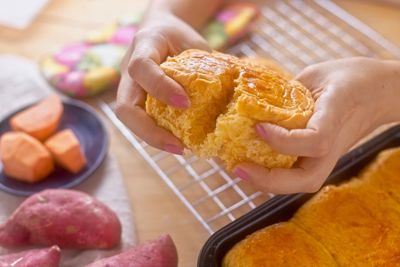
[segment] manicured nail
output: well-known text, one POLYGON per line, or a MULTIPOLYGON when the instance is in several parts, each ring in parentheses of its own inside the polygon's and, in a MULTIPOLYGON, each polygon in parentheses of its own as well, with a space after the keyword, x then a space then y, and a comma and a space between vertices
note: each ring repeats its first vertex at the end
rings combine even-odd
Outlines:
POLYGON ((257 124, 256 126, 256 130, 259 135, 264 138, 266 138, 267 135, 265 130, 263 126, 261 124, 257 124))
POLYGON ((174 106, 180 108, 188 108, 190 106, 190 102, 187 97, 182 95, 176 94, 175 94, 170 97, 170 103, 174 106))
POLYGON ((168 144, 164 145, 164 150, 171 153, 179 155, 183 155, 183 149, 180 147, 176 145, 171 144, 168 144))
POLYGON ((234 174, 240 178, 245 181, 247 181, 250 179, 250 175, 247 172, 240 168, 236 168, 234 171, 234 174))

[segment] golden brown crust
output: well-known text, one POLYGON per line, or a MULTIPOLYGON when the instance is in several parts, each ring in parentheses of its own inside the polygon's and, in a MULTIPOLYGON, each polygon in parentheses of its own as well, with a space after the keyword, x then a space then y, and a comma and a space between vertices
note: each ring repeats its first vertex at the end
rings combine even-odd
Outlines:
POLYGON ((317 241, 301 229, 291 222, 276 224, 258 231, 252 234, 237 244, 228 252, 223 261, 222 267, 299 267, 322 266, 327 267, 334 266, 338 266, 333 258, 325 248, 317 241))
POLYGON ((389 262, 393 259, 400 260, 400 251, 395 241, 400 237, 400 229, 399 225, 400 217, 399 208, 392 208, 396 203, 387 195, 382 191, 369 187, 355 178, 355 180, 347 184, 338 187, 332 186, 327 186, 311 200, 307 203, 297 212, 292 221, 322 243, 332 254, 341 266, 377 266, 378 263, 389 262))
POLYGON ((254 56, 252 57, 244 57, 240 58, 243 63, 249 67, 247 68, 257 68, 261 67, 270 69, 278 73, 283 77, 289 80, 293 79, 293 75, 287 70, 285 69, 276 62, 270 59, 258 56, 254 56))
POLYGON ((327 266, 323 264, 313 264, 307 261, 305 246, 307 244, 320 255, 321 245, 333 258, 339 266, 383 266, 400 266, 400 248, 398 244, 400 237, 400 147, 382 152, 359 176, 339 186, 327 186, 302 206, 288 223, 282 223, 270 226, 251 235, 237 244, 226 255, 224 267, 264 266, 260 262, 268 261, 269 266, 301 266, 301 262, 307 262, 309 266, 327 266), (284 242, 278 237, 283 235, 282 231, 287 231, 288 242, 284 242), (288 227, 289 223, 294 225, 306 233, 301 236, 295 227, 288 227), (307 241, 311 236, 311 240, 318 240, 317 244, 307 241), (288 257, 286 262, 282 264, 284 254, 288 257), (301 251, 300 255, 294 255, 293 251, 301 251))
POLYGON ((364 169, 361 175, 362 179, 373 187, 378 188, 386 192, 395 200, 400 203, 400 148, 392 148, 384 151, 380 153, 375 161, 364 169))
POLYGON ((237 86, 234 93, 238 94, 236 107, 238 114, 260 121, 264 121, 276 124, 289 129, 300 128, 304 128, 313 110, 314 101, 309 91, 297 81, 288 81, 271 70, 257 71, 245 68, 241 73, 236 82, 237 86))
POLYGON ((284 74, 266 64, 249 63, 232 56, 216 52, 210 53, 198 50, 188 50, 175 57, 168 58, 161 66, 165 73, 184 87, 191 101, 191 107, 183 111, 163 104, 149 95, 146 102, 146 110, 156 121, 159 125, 169 130, 184 142, 185 146, 197 154, 206 157, 218 157, 224 160, 228 169, 241 162, 248 161, 260 164, 268 168, 281 167, 290 168, 297 158, 293 156, 281 155, 273 151, 256 133, 254 127, 256 123, 263 121, 277 124, 290 129, 305 127, 308 120, 312 113, 314 101, 309 91, 296 81, 289 81, 284 74))

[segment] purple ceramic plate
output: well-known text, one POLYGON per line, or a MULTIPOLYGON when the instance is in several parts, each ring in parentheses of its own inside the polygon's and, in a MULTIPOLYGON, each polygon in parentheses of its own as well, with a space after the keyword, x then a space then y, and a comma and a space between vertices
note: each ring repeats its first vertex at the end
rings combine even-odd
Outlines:
MULTIPOLYGON (((83 102, 72 100, 63 100, 64 108, 64 112, 59 127, 59 131, 68 128, 72 129, 79 139, 83 150, 87 159, 87 166, 77 174, 73 174, 58 167, 55 170, 50 176, 40 182, 33 184, 18 181, 8 177, 4 174, 2 165, 0 162, 0 190, 13 194, 23 196, 28 196, 45 189, 56 188, 70 188, 79 184, 91 176, 95 170, 99 167, 106 157, 108 149, 108 136, 105 128, 102 122, 93 109, 83 102)), ((22 110, 28 108, 28 105, 2 119, 0 123, 0 136, 6 132, 10 131, 9 121, 12 116, 22 110)))

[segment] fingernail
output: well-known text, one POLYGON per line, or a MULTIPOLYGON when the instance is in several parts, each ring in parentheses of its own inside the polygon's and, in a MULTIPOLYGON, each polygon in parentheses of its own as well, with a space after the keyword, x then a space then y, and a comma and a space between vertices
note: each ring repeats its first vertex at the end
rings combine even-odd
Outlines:
POLYGON ((261 124, 257 124, 256 126, 256 130, 259 135, 264 138, 266 138, 267 135, 265 130, 263 126, 261 124))
POLYGON ((236 168, 234 171, 234 174, 240 178, 245 181, 247 181, 250 179, 250 175, 247 172, 240 168, 236 168))
POLYGON ((180 108, 188 108, 190 105, 190 103, 187 97, 182 95, 176 94, 175 94, 170 97, 170 103, 174 106, 180 108))
POLYGON ((179 155, 183 155, 183 149, 180 147, 176 145, 171 144, 168 144, 164 145, 164 150, 171 153, 179 155))

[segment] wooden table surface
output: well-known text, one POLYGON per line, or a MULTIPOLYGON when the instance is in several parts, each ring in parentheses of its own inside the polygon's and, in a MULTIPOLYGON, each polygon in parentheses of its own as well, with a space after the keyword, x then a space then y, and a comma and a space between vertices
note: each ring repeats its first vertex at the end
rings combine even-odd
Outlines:
MULTIPOLYGON (((179 251, 180 266, 185 267, 195 266, 196 259, 200 249, 207 238, 208 234, 173 193, 110 123, 106 120, 111 138, 111 153, 117 157, 120 167, 125 178, 126 186, 130 196, 135 218, 138 236, 140 242, 153 238, 162 233, 170 233, 175 240, 179 251)), ((36 61, 40 60, 45 54, 66 43, 81 39, 88 31, 113 21, 122 15, 142 10, 146 6, 147 0, 88 0, 84 1, 70 0, 53 0, 43 11, 30 27, 24 30, 15 30, 0 27, 0 53, 11 53, 20 55, 36 61)), ((358 1, 336 0, 339 4, 396 44, 400 46, 400 9, 393 6, 387 6, 374 3, 380 1, 358 1)))

